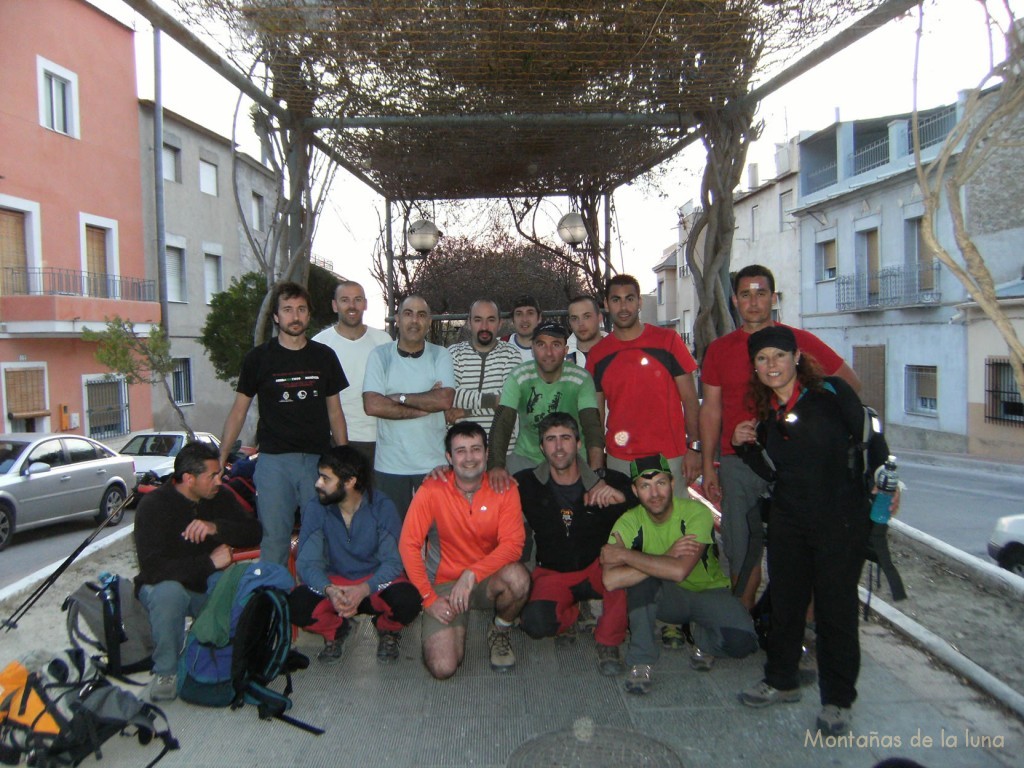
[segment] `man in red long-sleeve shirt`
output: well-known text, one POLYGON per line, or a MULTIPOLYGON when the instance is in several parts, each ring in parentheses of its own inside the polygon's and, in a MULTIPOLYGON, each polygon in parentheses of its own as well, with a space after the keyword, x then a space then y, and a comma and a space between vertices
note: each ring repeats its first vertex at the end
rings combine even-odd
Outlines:
POLYGON ((407 575, 422 597, 424 614, 422 630, 424 663, 436 679, 452 677, 463 660, 469 609, 494 609, 495 615, 487 635, 492 670, 505 672, 516 664, 510 641, 510 627, 528 598, 531 577, 519 561, 525 539, 520 498, 515 484, 500 494, 490 485, 486 472, 487 457, 486 434, 477 423, 465 421, 454 424, 445 437, 446 458, 453 468, 445 479, 426 479, 413 498, 403 525, 399 548, 407 575))

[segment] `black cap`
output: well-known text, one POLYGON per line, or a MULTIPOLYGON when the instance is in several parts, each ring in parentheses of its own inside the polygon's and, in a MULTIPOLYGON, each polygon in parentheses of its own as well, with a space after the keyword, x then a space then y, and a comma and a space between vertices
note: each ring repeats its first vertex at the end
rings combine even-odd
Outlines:
POLYGON ((534 330, 531 339, 535 340, 541 335, 546 335, 560 338, 564 341, 568 341, 568 333, 564 327, 559 323, 552 321, 546 321, 538 324, 534 330))
POLYGON ((760 350, 769 347, 796 353, 798 348, 795 336, 792 330, 785 326, 773 325, 765 327, 749 336, 747 342, 749 355, 752 360, 760 350))

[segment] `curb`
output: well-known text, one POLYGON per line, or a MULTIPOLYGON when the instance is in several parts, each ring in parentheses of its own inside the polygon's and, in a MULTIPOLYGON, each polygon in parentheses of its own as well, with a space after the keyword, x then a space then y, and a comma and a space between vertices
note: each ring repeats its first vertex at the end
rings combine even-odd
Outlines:
MULTIPOLYGON (((0 589, 0 602, 32 589, 46 580, 67 558, 63 558, 28 575, 16 582, 0 589)), ((134 527, 133 522, 99 541, 93 542, 80 553, 74 562, 81 562, 84 558, 101 551, 125 538, 133 533, 134 527)))
MULTIPOLYGON (((1019 718, 1024 719, 1024 696, 1010 687, 956 650, 952 645, 885 602, 876 595, 871 598, 872 609, 898 631, 938 659, 985 693, 1014 712, 1019 718)), ((867 598, 867 591, 859 586, 860 599, 863 604, 867 598)))
POLYGON ((966 569, 973 580, 995 591, 1024 602, 1024 578, 979 558, 959 550, 945 542, 895 519, 889 521, 890 530, 907 540, 908 544, 916 551, 954 561, 966 569))
POLYGON ((894 446, 890 449, 901 461, 909 464, 927 466, 968 468, 972 470, 1000 474, 1020 475, 1024 470, 1024 463, 1007 460, 1003 461, 975 457, 967 454, 934 452, 909 449, 904 449, 894 446))

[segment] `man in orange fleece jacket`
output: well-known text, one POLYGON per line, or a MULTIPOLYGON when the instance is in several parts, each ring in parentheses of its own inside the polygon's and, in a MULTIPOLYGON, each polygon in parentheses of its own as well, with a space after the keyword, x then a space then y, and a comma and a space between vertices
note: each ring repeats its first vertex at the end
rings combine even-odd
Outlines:
POLYGON ((468 611, 473 608, 496 611, 487 633, 491 668, 501 672, 510 671, 516 664, 510 641, 510 627, 525 603, 530 589, 530 575, 519 561, 525 539, 520 498, 515 484, 500 494, 490 485, 486 472, 487 459, 486 432, 475 422, 463 421, 451 426, 445 438, 446 457, 452 468, 443 479, 426 479, 414 497, 403 525, 399 549, 409 579, 421 594, 424 609, 422 636, 424 662, 434 678, 445 679, 455 674, 464 657, 468 611))

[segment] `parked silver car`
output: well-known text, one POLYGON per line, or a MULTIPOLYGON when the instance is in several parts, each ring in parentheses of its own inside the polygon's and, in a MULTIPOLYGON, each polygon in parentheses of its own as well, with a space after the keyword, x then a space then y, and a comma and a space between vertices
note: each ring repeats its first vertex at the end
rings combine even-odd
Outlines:
MULTIPOLYGON (((93 517, 99 524, 124 501, 128 489, 134 485, 134 463, 131 458, 122 456, 90 438, 74 435, 31 433, 0 434, 0 551, 7 546, 16 530, 27 530, 82 517, 93 517)), ((116 526, 123 517, 123 509, 110 523, 116 526)))

